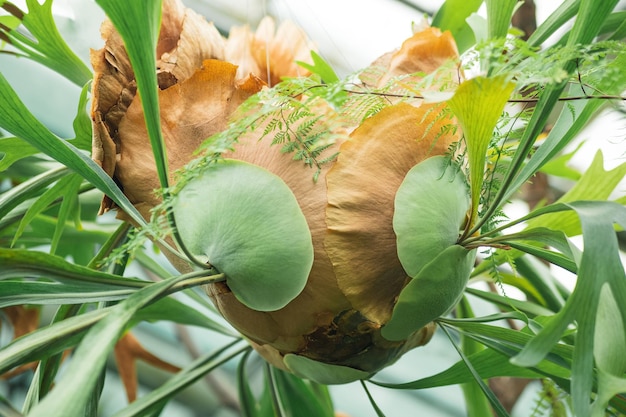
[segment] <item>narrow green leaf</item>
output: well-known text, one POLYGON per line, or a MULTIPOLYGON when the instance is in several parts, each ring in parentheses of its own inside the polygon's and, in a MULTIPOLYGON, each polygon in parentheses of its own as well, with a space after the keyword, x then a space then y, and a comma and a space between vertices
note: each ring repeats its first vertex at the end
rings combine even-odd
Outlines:
MULTIPOLYGON (((238 337, 239 333, 210 318, 205 314, 182 301, 176 299, 172 297, 166 297, 144 308, 137 313, 134 318, 135 322, 146 321, 150 322, 159 321, 171 321, 179 324, 196 326, 212 330, 224 335, 234 337, 238 337)), ((172 290, 178 290, 177 286, 173 286, 172 290)))
POLYGON ((572 259, 557 252, 547 250, 535 245, 532 245, 519 242, 511 242, 505 241, 504 243, 509 245, 513 248, 538 257, 556 266, 558 266, 570 272, 575 273, 577 272, 577 267, 576 262, 572 259))
POLYGON ((493 408, 493 410, 498 417, 508 417, 509 415, 493 392, 482 379, 469 360, 451 336, 445 326, 441 326, 442 330, 444 331, 455 348, 468 369, 472 375, 475 381, 493 408))
POLYGON ((502 308, 518 310, 530 316, 545 316, 553 314, 553 311, 547 309, 537 304, 526 301, 518 300, 490 292, 478 290, 474 288, 468 287, 465 291, 470 294, 494 304, 502 308))
MULTIPOLYGON (((460 385, 464 395, 468 417, 478 417, 492 414, 489 402, 483 393, 481 387, 474 381, 460 385)), ((464 355, 468 357, 485 349, 480 343, 471 338, 461 334, 461 349, 464 355)), ((459 303, 457 309, 457 315, 463 319, 475 320, 475 316, 472 307, 464 296, 459 303)))
POLYGON ((149 393, 139 398, 127 407, 113 415, 113 417, 145 417, 149 411, 173 398, 180 391, 201 378, 213 370, 245 352, 251 351, 249 346, 237 347, 241 340, 236 340, 212 352, 208 353, 195 360, 161 386, 153 390, 149 393))
POLYGON ((564 178, 575 181, 578 181, 582 176, 581 172, 569 165, 571 159, 581 148, 586 143, 582 140, 576 147, 574 151, 557 156, 554 157, 548 161, 541 167, 540 171, 551 176, 564 178))
POLYGON ((404 340, 412 333, 445 314, 459 301, 469 277, 476 255, 476 250, 468 250, 458 245, 453 245, 443 251, 422 269, 418 275, 406 285, 401 292, 393 311, 391 319, 381 330, 383 337, 389 340, 404 340))
POLYGON ((620 310, 621 307, 617 304, 609 284, 604 284, 601 289, 600 296, 601 301, 598 306, 594 339, 594 344, 596 347, 594 351, 595 362, 599 369, 621 378, 626 372, 626 342, 626 337, 625 326, 615 326, 616 321, 622 321, 620 310))
MULTIPOLYGON (((543 375, 528 368, 520 367, 511 364, 508 356, 490 349, 485 349, 478 353, 469 356, 474 368, 482 379, 486 379, 504 376, 520 378, 539 378, 543 375)), ((473 382, 473 377, 464 362, 461 360, 440 373, 417 380, 404 383, 390 383, 379 381, 370 381, 374 384, 393 389, 417 390, 473 382)))
POLYGON ((270 399, 274 417, 286 417, 288 416, 281 399, 281 395, 279 387, 277 385, 275 377, 276 369, 268 363, 266 363, 265 370, 265 375, 266 385, 268 388, 269 397, 270 399))
POLYGON ((487 149, 492 137, 493 131, 514 88, 514 84, 504 76, 488 78, 480 76, 466 81, 459 86, 452 99, 447 102, 458 119, 464 134, 470 168, 470 177, 472 208, 470 226, 473 224, 478 214, 478 210, 484 177, 487 149))
MULTIPOLYGON (((26 228, 34 218, 45 210, 56 200, 60 198, 64 199, 68 195, 70 199, 72 194, 76 194, 82 180, 82 178, 76 174, 72 174, 62 178, 53 186, 41 195, 28 209, 22 218, 14 235, 12 243, 13 247, 26 228)), ((65 224, 63 223, 57 229, 65 224)))
POLYGON ((328 407, 330 399, 327 391, 314 390, 315 383, 301 379, 290 373, 274 368, 273 369, 273 374, 276 387, 280 395, 280 399, 287 416, 293 416, 300 415, 309 417, 334 417, 334 411, 332 407, 328 407))
POLYGON ((544 42, 558 30, 564 26, 567 22, 575 16, 580 6, 581 0, 564 0, 537 28, 529 38, 528 41, 529 45, 534 46, 539 46, 544 42))
POLYGON ((83 86, 79 99, 76 116, 73 121, 73 128, 75 136, 71 141, 73 145, 80 149, 91 152, 92 148, 92 122, 87 110, 87 106, 89 101, 89 96, 88 94, 91 86, 90 82, 83 86))
POLYGON ((297 64, 304 68, 308 70, 312 73, 318 75, 322 81, 328 84, 333 83, 339 81, 339 78, 335 72, 330 64, 323 59, 319 54, 312 50, 311 55, 313 61, 313 65, 308 63, 300 61, 296 61, 297 64))
POLYGON ((618 41, 626 39, 626 12, 616 12, 611 15, 607 21, 607 25, 603 28, 602 32, 613 31, 613 32, 609 38, 611 40, 616 40, 618 41), (615 26, 611 25, 616 23, 618 27, 613 27, 615 26))
POLYGON ((6 137, 4 138, 0 138, 0 172, 4 171, 10 167, 15 162, 19 160, 35 154, 39 152, 38 149, 32 146, 22 139, 15 137, 6 137))
POLYGON ((107 290, 88 287, 78 284, 62 284, 47 282, 13 281, 0 281, 0 309, 9 306, 29 304, 38 305, 79 304, 100 301, 112 301, 125 299, 136 290, 130 289, 123 289, 107 290))
POLYGON ((156 69, 156 48, 161 22, 161 0, 150 0, 139 2, 129 2, 125 0, 96 0, 97 4, 103 9, 123 39, 136 78, 138 93, 141 99, 148 134, 154 155, 160 183, 163 188, 168 188, 169 180, 166 147, 161 131, 156 69))
POLYGON ((366 381, 360 381, 361 385, 365 392, 371 405, 375 412, 377 416, 378 417, 385 417, 384 413, 382 411, 371 394, 365 382, 366 381))
POLYGON ((486 0, 488 31, 488 38, 490 39, 501 38, 506 36, 510 26, 511 20, 517 0, 486 0))
POLYGON ((610 14, 620 0, 604 0, 600 3, 595 0, 581 0, 579 9, 572 29, 569 35, 567 45, 573 45, 586 44, 591 43, 610 14))
POLYGON ((117 185, 98 165, 80 150, 67 141, 57 137, 44 126, 32 115, 21 101, 6 79, 0 73, 0 127, 25 140, 31 145, 76 172, 106 194, 139 225, 145 225, 144 219, 130 202, 117 185))
POLYGON ((57 29, 52 13, 52 6, 53 0, 45 0, 42 4, 35 0, 25 0, 29 11, 21 17, 21 22, 32 37, 24 35, 17 27, 11 27, 9 31, 2 31, 11 41, 12 45, 24 54, 19 54, 25 56, 47 67, 60 74, 79 86, 84 86, 92 77, 91 71, 85 64, 69 47, 57 29))
POLYGON ((5 192, 0 195, 0 219, 4 218, 9 212, 23 202, 40 194, 52 183, 65 176, 71 174, 70 170, 64 167, 60 167, 42 173, 29 179, 5 192))
POLYGON ((484 0, 446 0, 433 17, 432 26, 438 27, 443 30, 449 30, 452 34, 457 44, 460 53, 464 52, 475 43, 472 32, 465 20, 473 13, 477 12, 484 0))
POLYGON ((86 330, 105 317, 110 312, 110 308, 96 310, 74 317, 69 318, 57 323, 39 329, 15 340, 1 349, 0 350, 0 375, 16 366, 51 356, 75 345, 81 338, 86 330))
MULTIPOLYGON (((606 103, 602 100, 587 100, 572 104, 576 116, 573 120, 569 109, 563 109, 556 124, 545 140, 526 162, 526 158, 534 140, 538 136, 555 104, 565 85, 550 87, 542 94, 520 144, 520 148, 524 152, 517 152, 510 170, 507 174, 506 186, 502 188, 498 194, 497 201, 506 201, 514 193, 546 163, 575 138, 582 128, 596 115, 599 108, 606 103)), ((593 87, 601 91, 620 94, 626 85, 626 76, 613 76, 602 77, 593 87)), ((623 74, 622 68, 626 65, 626 53, 622 52, 611 62, 610 66, 617 69, 616 73, 623 74)), ((585 94, 579 85, 570 87, 570 93, 576 95, 580 93, 585 94)), ((572 62, 564 68, 568 72, 572 72, 575 68, 575 63, 572 62)), ((583 20, 579 12, 576 24, 583 20)), ((590 36, 585 30, 579 35, 590 36)), ((582 43, 586 41, 579 39, 574 42, 582 43)), ((612 1, 601 4, 603 8, 612 1)))
MULTIPOLYGON (((562 196, 556 201, 559 203, 565 203, 583 200, 607 200, 626 175, 626 163, 623 163, 616 167, 610 170, 604 170, 604 160, 601 150, 595 154, 591 164, 582 176, 580 180, 562 196)), ((568 236, 575 236, 581 233, 580 221, 574 212, 549 214, 533 219, 528 222, 528 227, 548 227, 554 230, 560 230, 568 236)))
POLYGON ((246 371, 247 360, 252 352, 252 349, 244 354, 237 367, 237 384, 239 400, 241 405, 241 411, 242 417, 259 417, 260 414, 259 410, 260 406, 253 394, 249 382, 248 374, 246 371))
MULTIPOLYGON (((54 390, 39 403, 30 413, 30 417, 84 417, 84 412, 91 394, 97 383, 99 375, 105 364, 107 357, 133 317, 140 309, 163 296, 174 285, 188 278, 188 274, 156 283, 141 289, 111 309, 108 314, 88 331, 75 351, 73 357, 66 370, 57 383, 54 390)), ((206 274, 205 270, 195 274, 206 274)))
POLYGON ((56 220, 57 222, 51 241, 50 253, 55 254, 59 245, 67 220, 73 215, 75 219, 80 219, 79 212, 80 208, 78 200, 78 192, 83 180, 80 176, 73 177, 71 182, 67 184, 67 188, 63 196, 56 220))
POLYGON ((78 282, 84 285, 91 284, 100 286, 104 285, 131 288, 141 288, 146 285, 147 281, 126 278, 102 272, 66 261, 62 258, 34 251, 0 248, 0 279, 31 277, 45 277, 61 281, 78 282))

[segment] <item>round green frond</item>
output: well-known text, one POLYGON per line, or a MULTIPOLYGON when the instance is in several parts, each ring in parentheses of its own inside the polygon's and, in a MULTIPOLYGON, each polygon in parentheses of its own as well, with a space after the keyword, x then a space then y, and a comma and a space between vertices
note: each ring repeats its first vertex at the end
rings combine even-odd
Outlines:
POLYGON ((397 238, 397 249, 399 258, 408 275, 414 278, 423 267, 437 256, 446 248, 456 243, 470 204, 466 182, 460 168, 442 156, 436 156, 423 161, 409 171, 396 194, 393 225, 397 238))
POLYGON ((227 284, 239 301, 255 310, 270 311, 282 308, 300 293, 305 286, 313 261, 313 249, 311 235, 305 218, 292 192, 279 177, 260 167, 236 160, 224 160, 214 164, 201 176, 188 183, 177 196, 173 207, 180 236, 190 251, 200 259, 204 259, 227 276, 227 284))

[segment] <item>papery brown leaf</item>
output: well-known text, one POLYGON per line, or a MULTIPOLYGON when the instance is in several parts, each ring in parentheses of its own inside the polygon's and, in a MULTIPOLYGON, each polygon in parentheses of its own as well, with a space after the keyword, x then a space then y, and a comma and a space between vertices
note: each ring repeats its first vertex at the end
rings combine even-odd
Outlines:
POLYGON ((384 324, 389 320, 396 298, 408 278, 397 257, 396 238, 392 224, 395 194, 406 174, 413 166, 430 156, 444 154, 452 142, 457 141, 459 137, 447 135, 439 136, 442 125, 452 123, 447 117, 440 121, 441 106, 423 105, 417 108, 407 104, 399 104, 387 108, 367 120, 352 133, 350 139, 341 146, 338 160, 327 175, 328 194, 327 222, 329 231, 325 240, 325 247, 333 263, 339 285, 354 307, 375 323, 384 324))
POLYGON ((306 35, 300 28, 290 21, 284 21, 277 27, 272 17, 265 17, 260 23, 254 34, 248 26, 236 27, 230 30, 225 53, 227 61, 235 63, 239 66, 238 76, 242 78, 252 74, 261 78, 270 86, 274 86, 280 82, 282 77, 308 76, 310 72, 296 64, 296 61, 311 62, 310 51, 316 49, 306 35))
POLYGON ((148 351, 143 347, 132 333, 127 332, 117 343, 114 349, 114 354, 119 375, 125 388, 127 396, 129 402, 133 402, 137 397, 138 379, 137 381, 136 361, 141 360, 157 368, 173 373, 179 372, 181 368, 161 359, 148 351))
POLYGON ((429 27, 417 32, 402 43, 401 48, 397 51, 386 54, 377 59, 372 65, 361 74, 362 81, 368 85, 376 87, 382 87, 391 79, 398 76, 419 73, 430 74, 449 61, 458 60, 459 54, 453 37, 449 31, 441 32, 439 28, 429 27))
MULTIPOLYGON (((173 173, 192 159, 194 151, 206 138, 224 129, 231 114, 246 98, 260 90, 263 84, 260 80, 252 78, 239 82, 235 80, 236 66, 223 61, 206 60, 201 68, 190 77, 165 90, 159 91, 160 113, 163 135, 168 157, 170 172, 173 173)), ((125 194, 133 204, 146 203, 153 206, 158 203, 159 199, 154 192, 159 186, 154 159, 151 151, 140 99, 136 96, 118 126, 119 156, 116 166, 115 178, 123 184, 125 194)))
MULTIPOLYGON (((283 23, 276 29, 272 18, 265 18, 255 34, 248 27, 234 28, 232 38, 227 43, 214 26, 192 10, 184 7, 180 0, 164 0, 163 5, 162 20, 157 46, 157 71, 160 90, 165 91, 175 87, 173 92, 160 94, 163 119, 172 114, 186 116, 178 121, 172 116, 163 127, 167 143, 169 138, 168 156, 171 163, 170 172, 190 161, 192 151, 211 134, 223 129, 233 110, 246 98, 264 86, 262 79, 276 83, 284 76, 296 76, 307 72, 295 64, 294 60, 309 60, 310 43, 302 31, 290 22, 283 23), (203 62, 210 59, 219 60, 228 65, 240 65, 236 76, 214 63, 203 69, 203 62), (188 128, 172 132, 167 129, 176 126, 175 122, 188 128), (217 86, 220 93, 214 94, 210 91, 217 86), (175 94, 182 94, 183 100, 176 100, 175 94)), ((142 179, 149 179, 154 172, 152 153, 143 128, 143 116, 137 99, 134 75, 123 41, 110 22, 106 20, 100 29, 106 45, 100 50, 91 52, 91 60, 95 71, 93 88, 94 98, 92 103, 93 135, 92 158, 101 165, 106 172, 120 183, 130 200, 136 204, 147 203, 153 206, 156 201, 153 192, 159 184, 151 180, 141 183, 134 179, 127 183, 127 178, 134 178, 134 172, 138 172, 142 179), (137 163, 136 170, 131 167, 131 163, 137 163)), ((115 205, 105 196, 100 212, 107 211, 115 205)))
POLYGON ((157 67, 159 72, 165 72, 170 74, 178 81, 184 80, 190 77, 201 67, 204 60, 211 59, 224 60, 225 41, 213 24, 206 21, 206 19, 190 9, 183 6, 179 0, 167 0, 163 2, 162 22, 157 49, 157 67))

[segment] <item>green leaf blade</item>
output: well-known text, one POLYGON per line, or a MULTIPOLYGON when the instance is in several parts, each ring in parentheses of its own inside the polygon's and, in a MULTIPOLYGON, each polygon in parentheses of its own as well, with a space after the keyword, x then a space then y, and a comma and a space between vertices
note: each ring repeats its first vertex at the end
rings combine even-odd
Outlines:
POLYGON ((251 308, 262 311, 272 311, 283 307, 300 293, 306 283, 313 261, 313 246, 307 222, 291 190, 279 177, 260 167, 237 160, 224 160, 213 165, 206 170, 203 176, 187 184, 177 196, 174 205, 174 213, 181 238, 192 254, 207 261, 227 276, 228 286, 240 301, 251 308))
POLYGON ((393 311, 391 319, 381 330, 383 337, 389 340, 403 340, 415 331, 445 314, 459 301, 469 277, 476 254, 476 250, 468 250, 458 245, 453 245, 444 250, 433 260, 423 268, 420 272, 401 292, 393 311))
POLYGON ((161 129, 156 70, 156 49, 161 21, 162 0, 151 0, 140 2, 129 2, 125 0, 97 0, 97 2, 110 19, 124 41, 129 58, 134 71, 145 117, 146 126, 155 159, 160 184, 164 188, 169 187, 169 169, 165 144, 161 129))
POLYGON ((470 176, 472 208, 471 225, 478 214, 478 210, 484 177, 486 153, 495 127, 514 88, 514 83, 510 82, 505 76, 487 77, 480 76, 463 82, 458 88, 455 94, 448 104, 458 119, 464 134, 470 167, 470 176))
POLYGON ((408 276, 415 277, 423 267, 445 249, 457 241, 470 204, 466 182, 460 168, 443 156, 436 156, 421 162, 409 171, 396 193, 394 208, 393 225, 397 240, 398 256, 408 276))

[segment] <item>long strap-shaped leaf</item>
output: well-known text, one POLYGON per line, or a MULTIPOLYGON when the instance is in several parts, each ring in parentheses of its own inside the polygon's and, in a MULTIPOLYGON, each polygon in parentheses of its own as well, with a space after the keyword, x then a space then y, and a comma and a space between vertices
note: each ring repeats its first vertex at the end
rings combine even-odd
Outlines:
POLYGON ((56 136, 49 130, 30 112, 19 98, 4 76, 0 73, 0 127, 23 139, 36 148, 79 174, 111 198, 121 208, 139 224, 144 226, 145 222, 143 218, 111 178, 105 173, 101 167, 92 160, 83 152, 67 141, 56 136))
POLYGON ((145 416, 168 400, 177 393, 221 365, 251 349, 248 345, 242 346, 237 344, 242 340, 238 339, 233 342, 226 345, 197 359, 180 372, 174 376, 161 386, 148 394, 138 399, 129 406, 116 413, 113 417, 140 417, 145 416))
POLYGON ((145 117, 146 126, 155 158, 157 170, 161 186, 166 189, 169 183, 166 150, 161 129, 157 86, 156 65, 156 48, 161 20, 161 0, 130 1, 124 0, 97 0, 97 2, 107 15, 121 36, 124 41, 128 55, 134 71, 145 117))
POLYGON ((105 365, 107 357, 126 328, 140 309, 157 300, 169 291, 175 284, 190 278, 190 273, 156 283, 137 291, 127 299, 111 309, 108 315, 92 327, 85 336, 76 350, 70 364, 52 392, 30 412, 29 417, 84 417, 84 412, 93 390, 97 383, 100 373, 105 365))

